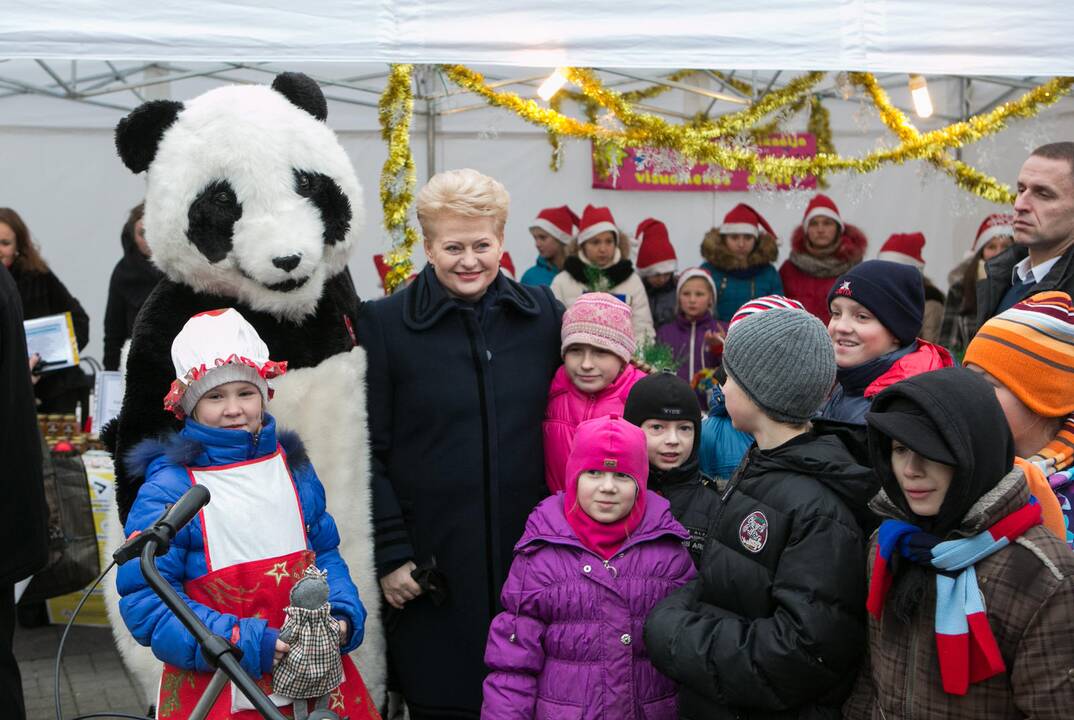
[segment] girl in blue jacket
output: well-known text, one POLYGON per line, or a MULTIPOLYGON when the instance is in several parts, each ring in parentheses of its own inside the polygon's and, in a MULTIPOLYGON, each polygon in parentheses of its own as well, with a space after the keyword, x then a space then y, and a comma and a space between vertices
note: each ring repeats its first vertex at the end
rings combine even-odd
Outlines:
MULTIPOLYGON (((212 494, 209 504, 178 533, 168 552, 157 560, 158 569, 211 631, 228 639, 242 651, 241 666, 269 692, 273 665, 292 649, 279 638, 291 589, 311 564, 327 572, 330 610, 339 630, 339 653, 349 653, 362 642, 366 613, 338 548, 340 537, 334 521, 326 510, 325 492, 296 434, 277 432, 274 419, 263 410, 271 394, 267 380, 284 372, 287 364, 270 361, 267 347, 253 328, 234 308, 199 314, 190 319, 173 341, 172 356, 177 378, 165 399, 165 407, 185 422, 178 434, 139 443, 125 458, 132 477, 144 478, 125 524, 127 536, 149 526, 193 484, 204 484, 212 494)), ((136 640, 165 662, 157 708, 171 720, 188 717, 213 675, 194 638, 148 586, 136 562, 121 566, 117 580, 122 618, 136 640)), ((352 718, 376 716, 355 666, 344 656, 344 679, 329 699, 334 710, 352 718)), ((260 717, 230 684, 220 695, 208 717, 244 720, 260 717)), ((307 702, 273 694, 275 704, 285 708, 307 702)))

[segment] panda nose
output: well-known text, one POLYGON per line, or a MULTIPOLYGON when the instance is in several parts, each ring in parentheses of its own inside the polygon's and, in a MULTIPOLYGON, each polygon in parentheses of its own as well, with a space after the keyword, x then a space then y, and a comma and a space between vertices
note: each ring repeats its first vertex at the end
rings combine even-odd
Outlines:
POLYGON ((294 270, 299 264, 301 260, 301 255, 296 254, 282 257, 277 257, 272 260, 273 265, 287 272, 294 270))

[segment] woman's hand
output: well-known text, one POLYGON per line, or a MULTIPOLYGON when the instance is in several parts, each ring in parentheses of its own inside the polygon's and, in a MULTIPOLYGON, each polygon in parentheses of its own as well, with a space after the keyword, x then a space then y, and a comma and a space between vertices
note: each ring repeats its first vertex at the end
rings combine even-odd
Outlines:
POLYGON ((285 654, 289 652, 290 646, 286 643, 278 639, 277 638, 275 645, 274 659, 273 664, 275 665, 280 662, 285 654))
POLYGON ((381 588, 387 602, 394 608, 401 610, 407 602, 417 597, 422 593, 422 589, 412 577, 411 572, 417 568, 414 562, 409 561, 380 580, 381 588))
POLYGON ((31 378, 32 384, 36 385, 40 379, 40 374, 33 372, 41 359, 41 355, 35 352, 29 358, 28 362, 31 373, 31 378))

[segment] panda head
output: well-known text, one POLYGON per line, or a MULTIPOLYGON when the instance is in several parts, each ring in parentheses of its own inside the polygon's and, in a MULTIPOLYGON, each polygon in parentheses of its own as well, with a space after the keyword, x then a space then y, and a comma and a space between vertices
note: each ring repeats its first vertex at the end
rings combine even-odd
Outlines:
POLYGON ((296 321, 313 313, 327 280, 344 269, 362 218, 361 189, 347 154, 324 122, 327 112, 326 100, 315 82, 300 73, 278 75, 272 86, 234 86, 217 88, 187 102, 152 101, 137 108, 116 126, 116 147, 124 163, 135 173, 148 170, 144 222, 153 262, 172 280, 200 291, 234 297, 253 308, 296 321))

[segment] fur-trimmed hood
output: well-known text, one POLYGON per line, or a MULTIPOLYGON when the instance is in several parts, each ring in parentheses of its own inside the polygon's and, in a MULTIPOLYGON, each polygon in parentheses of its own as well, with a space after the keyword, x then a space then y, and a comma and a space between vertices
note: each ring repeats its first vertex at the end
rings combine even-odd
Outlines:
MULTIPOLYGON (((856 264, 863 259, 868 243, 867 237, 861 229, 851 224, 847 224, 842 227, 838 250, 831 256, 841 261, 856 264)), ((793 230, 791 238, 791 253, 808 253, 806 246, 806 234, 800 225, 793 230)))
POLYGON ((741 260, 729 250, 723 237, 718 228, 712 228, 705 235, 701 245, 701 256, 717 269, 724 271, 742 270, 774 263, 778 256, 778 241, 772 234, 764 233, 759 235, 753 249, 745 261, 741 260))
POLYGON ((124 455, 123 460, 126 476, 117 479, 117 498, 129 498, 129 502, 118 508, 125 518, 152 464, 161 459, 168 463, 180 466, 189 466, 209 458, 213 465, 222 460, 234 461, 236 454, 244 455, 247 460, 273 453, 278 445, 285 451, 289 467, 294 470, 311 462, 298 433, 290 431, 277 432, 274 418, 266 413, 262 430, 256 438, 247 432, 214 428, 202 425, 188 418, 181 431, 143 440, 124 455), (126 483, 121 489, 119 483, 126 483))

